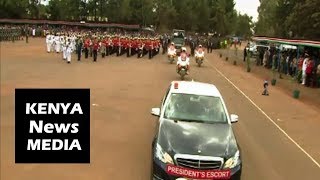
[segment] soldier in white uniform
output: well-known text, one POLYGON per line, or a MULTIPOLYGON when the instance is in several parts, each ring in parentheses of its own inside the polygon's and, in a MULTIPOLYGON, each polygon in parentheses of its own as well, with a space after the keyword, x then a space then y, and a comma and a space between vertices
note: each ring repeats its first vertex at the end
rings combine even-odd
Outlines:
POLYGON ((66 42, 66 37, 64 36, 61 40, 62 53, 63 55, 63 60, 66 60, 67 56, 66 58, 66 48, 67 50, 66 44, 67 40, 66 42))
POLYGON ((52 33, 50 36, 50 42, 49 40, 50 48, 50 52, 55 52, 55 37, 52 33))
POLYGON ((58 32, 57 35, 55 37, 55 49, 56 53, 60 53, 61 46, 60 48, 61 45, 60 42, 60 35, 58 32))
POLYGON ((76 48, 76 40, 77 38, 75 34, 73 34, 71 40, 72 45, 72 49, 75 50, 76 48))
POLYGON ((51 39, 52 37, 50 33, 47 33, 46 38, 47 52, 50 53, 51 52, 51 48, 52 44, 51 45, 52 41, 51 39))
POLYGON ((71 58, 73 50, 72 48, 71 41, 69 41, 67 42, 66 53, 67 59, 67 63, 71 63, 71 58))

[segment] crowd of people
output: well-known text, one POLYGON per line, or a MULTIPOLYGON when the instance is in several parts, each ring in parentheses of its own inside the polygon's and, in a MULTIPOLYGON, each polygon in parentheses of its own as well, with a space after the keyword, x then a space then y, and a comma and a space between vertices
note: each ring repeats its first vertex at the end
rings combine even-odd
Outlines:
POLYGON ((269 47, 266 47, 258 49, 258 53, 256 63, 257 61, 257 65, 260 65, 278 72, 281 79, 283 74, 296 78, 297 81, 303 85, 310 87, 320 87, 320 54, 318 49, 305 49, 304 52, 299 55, 298 56, 297 49, 280 49, 273 46, 269 47))
POLYGON ((3 41, 13 41, 13 42, 18 40, 22 40, 23 38, 23 28, 22 28, 18 26, 0 26, 0 42, 3 41))
MULTIPOLYGON (((28 43, 28 37, 46 37, 46 46, 47 52, 54 52, 62 54, 62 59, 68 60, 66 62, 70 63, 73 53, 77 54, 77 60, 80 61, 83 55, 85 59, 92 58, 95 63, 101 54, 101 58, 114 54, 117 56, 125 55, 128 57, 136 55, 138 59, 146 55, 151 59, 162 51, 164 55, 172 45, 170 39, 170 34, 158 34, 153 32, 129 31, 122 29, 80 28, 82 27, 58 26, 36 25, 31 26, 21 25, 2 25, 0 28, 0 41, 11 41, 22 40, 25 38, 28 43)), ((297 51, 293 49, 289 50, 280 50, 272 46, 269 48, 260 48, 257 56, 257 65, 262 65, 267 68, 277 70, 280 74, 280 79, 283 73, 295 78, 303 85, 315 87, 320 85, 320 53, 312 49, 304 53, 297 57, 297 51)), ((195 52, 202 44, 206 49, 209 54, 213 49, 224 48, 231 44, 228 39, 224 39, 218 36, 200 35, 187 35, 185 39, 186 46, 191 47, 190 55, 195 57, 195 52)))

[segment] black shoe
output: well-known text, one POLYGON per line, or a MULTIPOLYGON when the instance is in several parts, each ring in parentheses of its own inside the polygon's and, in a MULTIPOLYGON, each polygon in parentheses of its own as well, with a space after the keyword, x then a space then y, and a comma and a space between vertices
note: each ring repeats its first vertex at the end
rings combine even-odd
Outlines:
POLYGON ((70 64, 72 62, 68 61, 67 63, 70 64))

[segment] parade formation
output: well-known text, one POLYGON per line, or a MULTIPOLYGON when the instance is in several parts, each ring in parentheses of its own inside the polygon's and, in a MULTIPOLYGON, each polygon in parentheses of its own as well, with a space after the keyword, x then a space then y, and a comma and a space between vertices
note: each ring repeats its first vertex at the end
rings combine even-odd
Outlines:
POLYGON ((106 32, 101 34, 95 33, 50 33, 48 32, 46 36, 46 44, 48 53, 52 52, 61 53, 62 51, 62 59, 66 59, 69 64, 71 61, 71 53, 77 53, 77 60, 80 61, 83 54, 85 59, 87 59, 92 56, 95 63, 100 55, 102 59, 103 58, 115 54, 116 56, 120 56, 124 55, 130 57, 135 55, 139 58, 143 58, 146 54, 150 60, 159 53, 161 47, 160 38, 159 36, 150 36, 146 37, 123 34, 111 34, 106 32))
POLYGON ((139 34, 128 34, 124 33, 114 34, 106 32, 102 33, 82 32, 83 33, 69 32, 56 32, 54 33, 46 32, 46 48, 48 53, 62 53, 61 58, 70 64, 72 59, 72 54, 76 54, 77 61, 81 61, 82 58, 87 59, 92 58, 92 62, 97 62, 100 57, 104 59, 108 56, 114 55, 117 56, 124 56, 128 57, 135 56, 139 58, 146 56, 151 59, 158 54, 162 49, 162 54, 167 53, 168 59, 170 63, 177 62, 176 70, 182 80, 187 75, 189 75, 190 69, 190 57, 194 55, 195 62, 198 64, 199 68, 204 61, 204 47, 198 42, 189 41, 198 46, 194 47, 190 44, 189 45, 192 53, 188 53, 186 46, 182 47, 182 52, 178 55, 175 43, 165 36, 155 35, 151 35, 143 36, 139 34), (170 42, 169 47, 167 44, 170 42))

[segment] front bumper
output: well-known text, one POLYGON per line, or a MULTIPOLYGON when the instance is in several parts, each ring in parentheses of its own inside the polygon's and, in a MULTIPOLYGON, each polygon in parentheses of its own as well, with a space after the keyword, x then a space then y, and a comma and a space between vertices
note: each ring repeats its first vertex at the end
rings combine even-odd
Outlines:
MULTIPOLYGON (((154 157, 153 156, 152 178, 153 176, 152 180, 175 180, 180 177, 174 176, 167 174, 166 169, 166 164, 162 163, 161 161, 154 157)), ((228 180, 240 180, 242 169, 242 164, 239 165, 235 167, 236 168, 231 169, 231 178, 228 180)))

